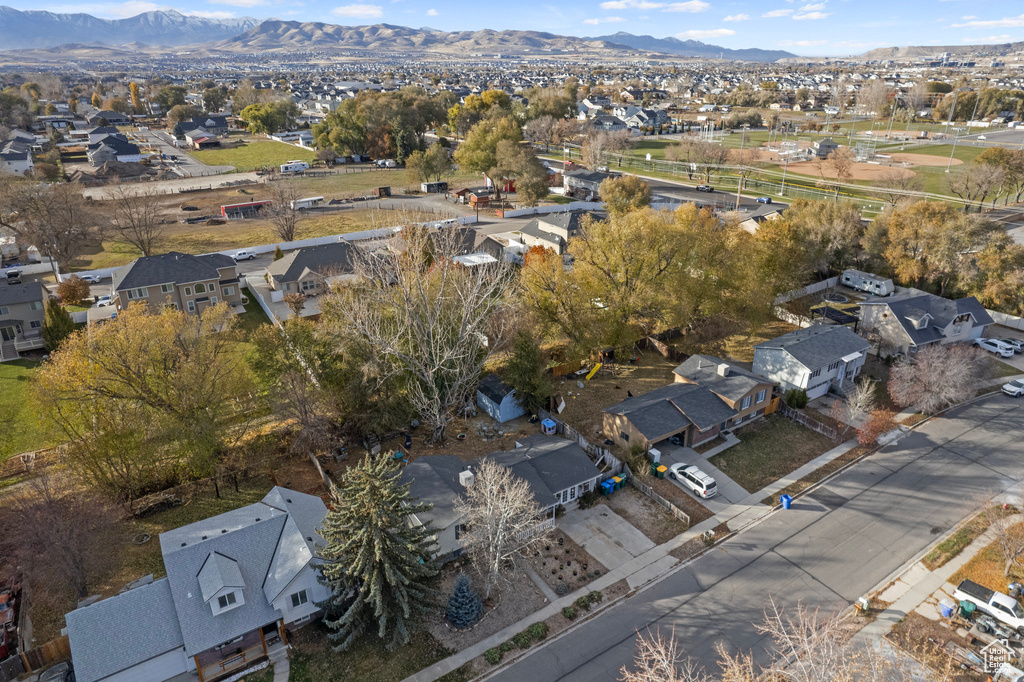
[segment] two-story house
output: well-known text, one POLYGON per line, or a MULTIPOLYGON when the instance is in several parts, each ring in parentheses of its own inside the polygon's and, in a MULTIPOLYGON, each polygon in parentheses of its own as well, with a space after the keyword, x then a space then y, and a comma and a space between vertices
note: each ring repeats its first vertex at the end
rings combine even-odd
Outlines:
POLYGON ((755 346, 752 370, 755 374, 765 377, 778 385, 783 392, 795 389, 805 390, 809 399, 821 397, 832 387, 841 392, 850 387, 866 360, 867 353, 871 346, 867 341, 845 326, 820 324, 793 331, 755 346))
POLYGON ((585 217, 592 214, 586 211, 570 211, 541 215, 530 221, 517 232, 523 244, 527 247, 540 246, 554 251, 561 256, 567 248, 569 240, 579 234, 585 217))
POLYGON ((916 353, 922 347, 938 343, 943 344, 972 341, 983 336, 986 328, 995 322, 979 301, 974 296, 953 300, 914 290, 889 298, 880 300, 866 300, 860 304, 861 316, 860 332, 870 338, 876 336, 887 355, 916 353))
POLYGON ((196 679, 200 682, 235 679, 266 659, 286 655, 287 627, 301 625, 320 614, 316 604, 328 598, 329 590, 317 581, 315 547, 325 542, 317 531, 328 513, 321 498, 275 486, 260 502, 163 533, 158 537, 167 576, 72 611, 65 618, 77 682, 161 682, 171 679, 196 679))
POLYGON ((232 306, 240 303, 241 297, 235 261, 229 256, 221 254, 210 254, 199 256, 171 252, 166 254, 140 258, 114 271, 112 275, 112 291, 117 309, 125 309, 131 302, 145 302, 157 309, 168 306, 191 313, 197 313, 220 302, 225 302, 232 306))
POLYGON ((618 445, 627 449, 637 445, 646 450, 659 447, 663 441, 674 438, 684 446, 691 447, 715 437, 724 430, 764 415, 771 399, 772 384, 761 377, 712 356, 695 355, 674 370, 675 383, 627 399, 603 410, 603 433, 618 445))
POLYGON ((0 362, 17 359, 22 351, 43 348, 42 329, 45 312, 46 291, 40 283, 10 284, 0 280, 0 362))
POLYGON ((87 156, 92 166, 100 166, 109 161, 116 161, 124 163, 138 163, 141 159, 141 153, 139 147, 120 134, 105 136, 95 143, 90 143, 87 150, 87 156))

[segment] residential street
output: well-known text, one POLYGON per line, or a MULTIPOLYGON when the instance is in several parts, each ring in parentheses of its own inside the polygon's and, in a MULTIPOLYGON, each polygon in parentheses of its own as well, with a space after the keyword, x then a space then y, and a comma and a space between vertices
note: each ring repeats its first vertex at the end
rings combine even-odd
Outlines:
POLYGON ((713 671, 716 666, 715 646, 720 643, 731 650, 750 651, 762 662, 771 643, 755 630, 771 597, 786 609, 801 603, 830 610, 849 606, 922 551, 964 517, 981 499, 1007 488, 1024 477, 1024 402, 997 395, 933 420, 796 503, 790 511, 780 511, 661 581, 494 676, 501 680, 618 680, 621 667, 632 662, 637 631, 658 630, 665 634, 674 632, 685 651, 713 671))

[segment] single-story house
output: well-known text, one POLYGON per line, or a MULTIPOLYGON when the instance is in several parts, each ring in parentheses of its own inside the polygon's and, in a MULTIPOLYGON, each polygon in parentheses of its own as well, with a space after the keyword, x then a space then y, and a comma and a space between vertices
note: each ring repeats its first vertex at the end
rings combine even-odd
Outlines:
POLYGON ((492 373, 484 377, 479 383, 476 396, 478 406, 499 423, 503 423, 524 415, 526 411, 519 402, 515 394, 515 389, 502 381, 498 375, 492 373))
MULTIPOLYGON (((596 489, 602 478, 601 472, 577 443, 554 436, 538 434, 519 439, 514 450, 491 453, 485 456, 508 468, 528 484, 544 514, 552 516, 559 504, 571 509, 582 494, 596 489)), ((415 459, 402 469, 401 482, 410 484, 411 495, 423 503, 431 503, 433 508, 416 516, 421 524, 431 523, 437 531, 438 557, 447 560, 458 557, 464 549, 465 524, 456 507, 464 490, 472 485, 479 460, 466 462, 453 455, 434 455, 415 459)))
POLYGON ((599 189, 600 185, 605 179, 619 177, 618 174, 582 169, 566 171, 563 175, 563 183, 564 189, 567 193, 575 191, 585 194, 590 193, 595 196, 599 196, 599 189))
POLYGON ((797 389, 805 390, 809 399, 821 397, 832 387, 841 392, 853 385, 854 379, 864 365, 870 344, 864 339, 845 326, 816 324, 806 328, 793 331, 755 346, 752 370, 756 375, 762 376, 777 384, 782 392, 797 389))
POLYGON ((101 125, 91 129, 87 132, 89 145, 95 143, 110 135, 118 135, 119 131, 116 127, 109 125, 101 125))
POLYGON ((358 247, 343 241, 298 249, 288 253, 282 258, 266 266, 267 280, 272 290, 288 293, 301 293, 312 296, 326 292, 328 283, 336 279, 343 280, 353 277, 353 267, 358 247))
POLYGON ((92 125, 101 125, 110 126, 127 125, 131 125, 131 117, 126 114, 109 110, 97 110, 86 114, 86 120, 92 125))
POLYGON ((928 345, 966 342, 985 336, 985 331, 994 321, 982 304, 974 296, 951 300, 916 290, 911 290, 886 299, 869 299, 860 303, 861 317, 861 333, 869 337, 877 337, 883 346, 888 347, 890 354, 911 354, 928 345))
POLYGON ((675 383, 625 400, 603 411, 603 430, 606 436, 621 447, 628 448, 638 445, 645 450, 658 447, 660 442, 676 436, 684 446, 691 447, 717 436, 721 431, 762 416, 770 403, 772 384, 764 379, 723 360, 709 356, 695 356, 674 370, 675 383))
POLYGON ((328 589, 316 580, 315 544, 325 542, 317 532, 328 510, 320 498, 275 486, 260 502, 160 534, 160 545, 167 577, 66 613, 67 631, 77 682, 159 682, 191 673, 201 682, 213 682, 244 672, 287 645, 286 627, 304 624, 320 613, 316 603, 329 597, 328 589))
POLYGON ((175 125, 173 132, 174 136, 180 139, 187 137, 188 133, 200 129, 202 129, 212 136, 218 136, 227 134, 229 129, 227 117, 223 116, 207 116, 203 117, 195 117, 186 121, 182 121, 175 125))

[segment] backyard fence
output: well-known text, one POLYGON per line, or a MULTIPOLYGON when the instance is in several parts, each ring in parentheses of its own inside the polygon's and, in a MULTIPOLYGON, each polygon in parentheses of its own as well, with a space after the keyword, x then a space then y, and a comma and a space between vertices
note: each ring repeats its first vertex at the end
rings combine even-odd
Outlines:
POLYGON ((779 295, 774 302, 777 305, 793 300, 837 286, 839 282, 839 277, 835 276, 779 295))
POLYGON ((538 415, 539 419, 550 419, 556 423, 556 433, 570 440, 575 440, 584 451, 595 461, 595 465, 599 467, 603 464, 609 467, 607 474, 608 477, 621 473, 625 464, 606 449, 592 444, 581 434, 577 430, 560 420, 556 416, 544 409, 538 409, 538 415))
POLYGON ((64 635, 47 642, 30 650, 22 652, 20 657, 26 671, 31 672, 58 662, 65 661, 71 659, 71 653, 68 636, 64 635))
POLYGON ((835 441, 841 441, 840 434, 834 429, 790 407, 781 401, 778 408, 782 415, 790 419, 835 441))
POLYGON ((19 656, 11 656, 0 663, 0 682, 10 682, 16 679, 25 672, 24 664, 19 656))
POLYGON ((690 516, 684 511, 671 502, 654 491, 653 487, 637 479, 637 478, 625 463, 624 470, 627 474, 627 483, 635 488, 671 513, 676 518, 684 522, 689 529, 691 523, 690 516))

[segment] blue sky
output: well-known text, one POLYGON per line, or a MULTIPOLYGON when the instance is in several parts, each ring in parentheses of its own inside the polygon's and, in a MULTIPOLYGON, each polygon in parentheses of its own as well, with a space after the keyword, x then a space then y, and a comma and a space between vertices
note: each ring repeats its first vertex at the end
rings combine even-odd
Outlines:
MULTIPOLYGON (((172 6, 182 13, 213 17, 247 16, 358 25, 384 22, 415 27, 428 26, 442 30, 529 29, 576 36, 612 34, 619 31, 698 40, 731 48, 759 47, 785 49, 801 55, 851 55, 876 47, 896 45, 949 45, 1024 41, 1024 4, 993 0, 769 0, 761 3, 732 0, 524 0, 503 4, 464 0, 249 0, 188 0, 172 6)), ((142 11, 173 8, 152 0, 45 4, 13 1, 12 5, 20 9, 45 9, 57 12, 85 12, 109 18, 131 16, 142 11)))

